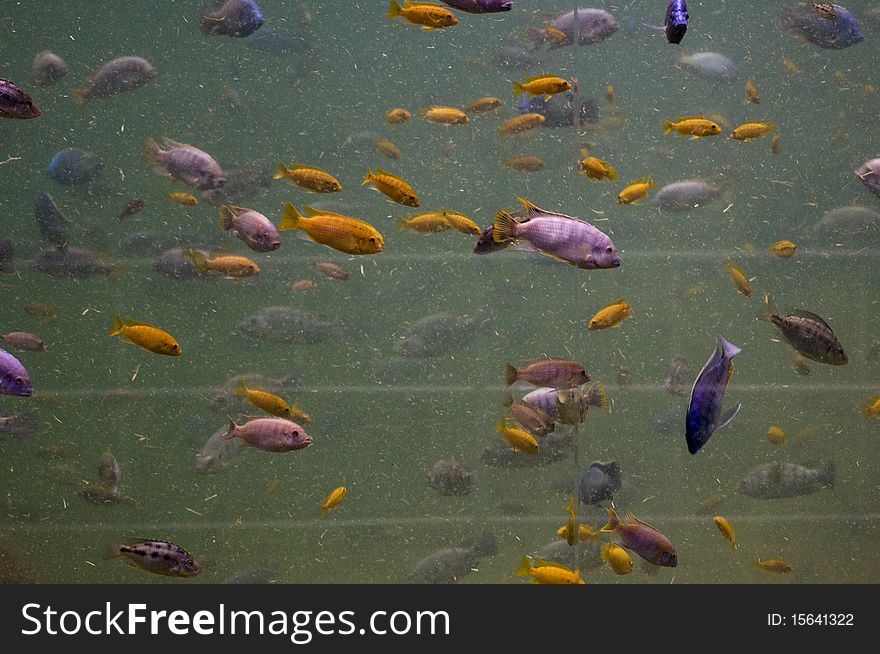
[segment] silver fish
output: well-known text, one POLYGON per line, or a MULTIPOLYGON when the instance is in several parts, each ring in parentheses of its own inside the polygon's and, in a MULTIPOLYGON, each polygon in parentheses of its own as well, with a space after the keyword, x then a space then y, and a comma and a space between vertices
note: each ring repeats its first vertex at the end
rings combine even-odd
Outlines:
POLYGON ((121 480, 121 468, 117 460, 113 454, 109 452, 105 452, 99 460, 98 469, 98 479, 100 483, 112 489, 117 489, 121 480))
POLYGON ((272 343, 297 343, 312 344, 339 337, 343 333, 338 323, 322 319, 316 315, 301 309, 283 306, 266 307, 242 319, 238 324, 238 329, 248 336, 272 343))
POLYGON ((219 206, 220 226, 223 231, 231 231, 251 249, 257 252, 268 252, 278 249, 281 243, 279 232, 272 222, 264 215, 254 210, 227 204, 219 206))
POLYGON ((597 44, 611 36, 620 29, 620 25, 612 15, 603 9, 593 8, 579 8, 574 11, 565 13, 552 21, 552 26, 562 31, 568 36, 569 42, 574 42, 574 36, 577 31, 577 41, 579 45, 597 44))
POLYGON ((427 474, 428 485, 434 490, 445 496, 463 496, 469 493, 473 484, 476 474, 457 461, 450 459, 441 459, 434 464, 427 474))
POLYGON ((82 105, 95 98, 102 99, 121 92, 131 91, 143 86, 156 76, 156 70, 150 62, 143 58, 134 56, 124 56, 103 64, 89 79, 89 86, 84 89, 74 89, 71 93, 71 97, 78 103, 82 105))
POLYGON ((831 365, 844 365, 848 362, 848 358, 843 348, 829 325, 820 316, 804 310, 796 310, 787 315, 781 315, 771 304, 769 296, 766 292, 763 296, 764 307, 757 318, 770 322, 778 328, 787 342, 799 353, 806 358, 831 365))
POLYGON ((621 260, 610 237, 590 224, 577 218, 541 209, 524 198, 517 198, 527 211, 527 218, 520 223, 509 213, 502 211, 495 216, 493 239, 496 243, 520 240, 526 241, 540 253, 583 269, 594 269, 615 268, 620 266, 621 260))
POLYGON ((813 227, 813 231, 825 234, 831 234, 835 237, 857 237, 868 234, 880 234, 880 212, 864 206, 852 205, 827 211, 813 227))
POLYGON ((676 356, 671 363, 664 376, 663 383, 663 387, 670 393, 674 395, 686 395, 688 391, 687 388, 687 380, 691 375, 690 369, 682 356, 676 356))
POLYGON ((425 584, 447 584, 454 583, 471 572, 482 557, 493 556, 497 553, 497 543, 495 537, 485 532, 472 545, 438 550, 417 562, 406 580, 410 583, 425 584))
POLYGON ((172 177, 199 190, 203 191, 221 188, 225 185, 226 179, 223 171, 215 159, 205 152, 187 144, 163 137, 164 151, 152 138, 148 138, 144 141, 143 154, 144 160, 148 162, 156 162, 163 166, 172 177))
MULTIPOLYGON (((541 387, 526 394, 521 398, 523 402, 541 411, 554 420, 558 420, 558 389, 549 387, 541 387)), ((582 394, 582 399, 581 403, 587 406, 594 406, 608 410, 608 402, 605 388, 603 383, 598 381, 592 384, 588 391, 582 394)))
POLYGON ((693 72, 707 79, 726 82, 735 80, 738 74, 735 64, 728 58, 720 53, 705 51, 680 56, 679 63, 693 72))
POLYGON ((68 73, 68 67, 62 58, 50 51, 46 50, 39 53, 35 58, 33 62, 33 81, 35 85, 43 88, 47 88, 52 86, 63 78, 68 73))
POLYGON ((443 355, 455 346, 461 346, 473 338, 479 328, 485 325, 485 321, 469 315, 456 315, 448 313, 439 313, 424 317, 411 324, 392 347, 394 354, 404 357, 433 357, 443 355))
POLYGON ((228 429, 225 425, 212 434, 195 457, 195 471, 204 474, 210 474, 222 471, 228 467, 238 458, 245 446, 245 442, 240 439, 225 439, 228 429))
POLYGON ((835 476, 835 467, 834 462, 830 461, 821 469, 815 469, 796 464, 784 462, 772 462, 755 466, 739 483, 738 492, 759 499, 770 499, 790 497, 801 495, 810 494, 824 487, 833 488, 835 476))
POLYGON ((688 179, 666 185, 656 192, 650 203, 664 211, 681 212, 693 210, 711 203, 721 197, 725 191, 724 187, 714 185, 699 179, 688 179))

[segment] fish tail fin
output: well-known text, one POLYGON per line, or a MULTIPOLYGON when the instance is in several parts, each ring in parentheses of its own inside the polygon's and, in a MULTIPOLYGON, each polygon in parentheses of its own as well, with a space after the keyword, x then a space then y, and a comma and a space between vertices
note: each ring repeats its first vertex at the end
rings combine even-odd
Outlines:
POLYGON ((387 17, 391 19, 398 18, 401 14, 401 6, 394 0, 390 0, 387 12, 387 17))
POLYGON ((610 558, 610 552, 612 548, 612 543, 607 542, 600 548, 600 557, 603 562, 608 562, 610 558))
POLYGON ((197 271, 203 271, 207 269, 207 259, 204 254, 196 250, 189 248, 184 248, 182 252, 183 256, 191 262, 197 271))
POLYGON ((529 572, 531 568, 531 563, 528 557, 524 555, 520 564, 515 571, 515 576, 528 576, 529 572))
POLYGON ((246 396, 247 392, 247 388, 243 380, 239 379, 237 382, 233 392, 237 396, 246 396))
POLYGON ((758 319, 770 322, 773 316, 778 314, 771 301, 769 294, 765 292, 762 295, 762 306, 757 315, 758 319))
POLYGON ((87 89, 81 88, 74 88, 70 93, 71 98, 80 108, 82 110, 84 109, 87 102, 87 89))
POLYGON ((826 465, 823 471, 823 476, 822 480, 824 485, 830 488, 833 488, 835 479, 835 465, 834 461, 829 461, 826 465))
POLYGON ((108 336, 115 336, 119 334, 123 333, 123 323, 120 316, 116 313, 112 324, 108 331, 108 336))
POLYGON ((767 131, 772 131, 775 129, 776 125, 775 121, 767 121, 766 123, 767 131))
POLYGON ((518 95, 526 91, 525 86, 520 82, 516 80, 512 80, 514 95, 518 95))
POLYGON ((608 520, 604 526, 600 528, 600 532, 614 532, 621 523, 621 522, 614 508, 608 508, 608 520))
POLYGON ((142 158, 145 163, 153 162, 157 160, 157 156, 160 151, 160 147, 152 137, 148 137, 144 140, 142 154, 142 158))
POLYGON ((277 165, 273 174, 273 179, 282 179, 286 177, 289 172, 288 168, 283 162, 279 162, 277 165))
POLYGON ((608 171, 608 177, 611 182, 616 182, 617 180, 617 172, 615 167, 611 166, 609 166, 608 171))
POLYGON ((598 407, 605 410, 608 410, 609 406, 606 389, 604 385, 601 381, 596 381, 589 390, 589 400, 588 404, 598 407))
POLYGON ((648 176, 645 181, 645 182, 649 188, 656 188, 656 184, 652 178, 652 177, 648 176))
POLYGON ((234 214, 229 205, 223 204, 218 208, 220 229, 223 231, 228 231, 232 229, 234 224, 234 214))
POLYGON ((236 437, 236 432, 237 426, 235 422, 230 417, 228 428, 223 440, 230 440, 236 437))
POLYGON ((108 560, 122 556, 120 551, 120 547, 125 544, 121 540, 117 539, 113 539, 106 547, 103 556, 104 560, 108 560))
POLYGON ((663 122, 663 135, 666 135, 672 132, 674 128, 673 124, 671 121, 664 119, 663 122))
POLYGON ((860 408, 863 414, 864 419, 867 420, 872 417, 873 398, 869 398, 861 403, 860 408))
POLYGON ((494 242, 498 243, 515 239, 515 233, 517 224, 514 218, 508 213, 504 211, 499 211, 495 216, 493 223, 494 230, 493 237, 494 242))
POLYGON ((328 510, 328 508, 324 506, 321 506, 320 509, 320 517, 324 517, 328 510))
POLYGON ((397 222, 397 231, 402 232, 407 230, 408 226, 406 218, 402 217, 398 217, 397 222))
POLYGON ((505 371, 506 385, 509 386, 516 382, 518 377, 518 372, 516 368, 510 363, 505 363, 505 371))
MULTIPOLYGON (((371 183, 373 180, 373 173, 372 171, 369 167, 364 177, 362 183, 361 181, 361 185, 365 185, 371 183)), ((394 0, 392 0, 393 3, 394 0)))
POLYGON ((278 226, 279 230, 297 229, 302 227, 302 216, 290 202, 286 202, 283 208, 280 221, 278 226))

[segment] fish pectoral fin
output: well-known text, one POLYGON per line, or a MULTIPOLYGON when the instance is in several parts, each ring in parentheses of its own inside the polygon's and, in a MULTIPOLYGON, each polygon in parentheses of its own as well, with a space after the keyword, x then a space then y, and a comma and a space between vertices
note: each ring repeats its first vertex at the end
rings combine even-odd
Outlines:
POLYGON ((733 409, 723 416, 721 421, 715 429, 720 429, 728 425, 735 417, 742 407, 742 404, 740 403, 733 409))
POLYGON ((559 256, 542 249, 536 248, 537 252, 543 255, 569 265, 575 265, 575 263, 559 256))

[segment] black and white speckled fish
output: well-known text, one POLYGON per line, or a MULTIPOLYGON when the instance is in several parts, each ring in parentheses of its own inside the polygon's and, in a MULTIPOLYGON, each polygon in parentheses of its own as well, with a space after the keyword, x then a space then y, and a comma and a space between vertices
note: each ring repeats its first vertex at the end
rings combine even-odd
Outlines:
POLYGON ((166 576, 190 577, 199 574, 203 567, 184 549, 177 545, 168 541, 155 539, 137 539, 126 543, 114 542, 110 547, 105 558, 113 558, 121 555, 129 564, 155 574, 166 576))

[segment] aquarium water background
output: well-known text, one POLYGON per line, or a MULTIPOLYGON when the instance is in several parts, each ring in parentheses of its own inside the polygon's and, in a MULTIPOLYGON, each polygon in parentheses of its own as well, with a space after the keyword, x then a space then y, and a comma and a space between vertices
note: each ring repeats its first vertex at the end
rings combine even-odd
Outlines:
MULTIPOLYGON (((777 26, 784 2, 691 2, 691 26, 680 47, 642 24, 661 22, 664 2, 598 3, 617 17, 622 29, 600 44, 542 50, 526 70, 501 69, 492 60, 503 46, 522 44, 526 26, 542 26, 542 13, 571 11, 572 1, 515 0, 511 13, 459 16, 458 26, 430 32, 387 17, 384 1, 261 0, 266 31, 294 35, 295 49, 278 40, 256 49, 245 39, 204 36, 199 29, 200 1, 31 1, 2 4, 1 74, 27 89, 44 110, 40 119, 0 123, 0 236, 13 239, 17 274, 0 278, 0 331, 35 330, 47 343, 46 353, 18 353, 35 383, 32 398, 0 397, 0 412, 38 411, 36 437, 0 441, 0 533, 5 581, 92 583, 218 583, 241 571, 267 570, 266 578, 281 583, 395 583, 405 580, 419 559, 490 532, 498 541, 498 554, 482 558, 459 583, 525 583, 513 573, 522 557, 555 540, 578 469, 573 455, 544 467, 496 468, 480 462, 504 407, 504 365, 546 355, 575 358, 609 390, 610 412, 591 408, 578 436, 580 468, 595 460, 618 461, 624 480, 614 502, 667 533, 679 552, 676 569, 637 565, 627 577, 596 561, 582 571, 588 583, 877 583, 879 423, 864 419, 858 405, 876 392, 880 362, 869 357, 879 315, 876 235, 847 239, 811 230, 827 210, 856 203, 876 209, 877 201, 852 172, 880 150, 876 125, 877 31, 863 25, 864 42, 844 50, 823 50, 793 38, 777 26), (285 200, 361 217, 382 231, 386 245, 378 255, 350 257, 283 232, 280 250, 258 255, 218 228, 217 209, 207 201, 185 208, 163 198, 182 186, 158 175, 140 158, 143 140, 164 136, 194 144, 222 163, 271 172, 279 160, 320 165, 342 181, 341 194, 318 196, 279 179, 244 203, 277 221, 285 200), (436 234, 398 233, 395 219, 415 213, 360 185, 368 166, 395 171, 413 184, 425 210, 452 207, 484 226, 521 196, 542 207, 583 218, 611 235, 624 261, 619 269, 586 271, 523 252, 472 255, 474 238, 452 231, 436 234), (283 455, 249 449, 228 469, 207 476, 194 471, 194 456, 206 439, 239 411, 212 411, 211 398, 228 378, 245 372, 296 379, 299 386, 284 397, 311 413, 312 447, 283 455), (724 404, 744 408, 696 457, 687 453, 681 417, 666 426, 657 419, 687 407, 687 396, 672 396, 660 383, 674 356, 684 356, 694 378, 720 335, 743 348, 724 404), (545 128, 501 139, 495 128, 517 111, 510 81, 543 71, 578 79, 580 94, 597 99, 601 120, 587 128, 545 128), (195 231, 214 248, 252 257, 263 270, 255 279, 172 279, 152 270, 152 239, 126 245, 134 233, 195 231), (70 221, 71 246, 92 249, 117 265, 112 276, 90 279, 53 278, 34 269, 31 260, 44 246, 33 216, 33 197, 49 191, 70 221), (806 377, 791 370, 793 351, 773 326, 755 319, 765 291, 782 307, 807 308, 828 320, 850 357, 846 367, 810 363, 806 377), (663 213, 648 203, 618 207, 615 197, 625 183, 648 174, 661 186, 687 177, 721 178, 730 185, 726 198, 687 213, 663 213), (835 487, 788 499, 758 500, 734 492, 751 467, 774 460, 837 466, 835 487), (236 331, 239 320, 265 306, 295 306, 340 323, 340 330, 316 345, 262 342, 236 331), (205 565, 196 578, 169 580, 103 557, 109 542, 126 537, 164 538, 183 546, 205 565), (439 312, 479 317, 481 328, 428 359, 401 359, 391 349, 414 321, 439 312), (772 155, 769 137, 747 142, 662 135, 661 119, 697 113, 720 114, 733 126, 751 117, 776 121, 780 152, 772 155), (78 107, 69 96, 102 62, 127 54, 147 57, 159 74, 142 88, 78 107), (160 325, 180 341, 182 357, 161 357, 106 335, 115 313, 160 325), (105 164, 97 184, 65 187, 43 175, 53 154, 65 146, 93 151, 105 164), (128 503, 95 506, 78 494, 106 450, 117 456, 128 503), (468 496, 444 497, 427 486, 426 473, 436 460, 453 458, 477 472, 468 496), (458 105, 489 95, 503 99, 503 108, 447 127, 418 117, 419 106, 458 105), (737 63, 738 79, 729 83, 700 78, 676 64, 683 52, 719 51, 737 63), (46 48, 65 58, 71 72, 50 90, 31 86, 31 61, 46 48), (586 322, 600 307, 623 296, 635 314, 618 328, 589 332, 586 322), (618 183, 590 181, 575 166, 583 148, 618 167, 618 183), (753 297, 738 294, 722 266, 731 256, 753 281, 753 297), (546 168, 533 174, 505 168, 500 160, 519 154, 540 156, 546 168), (348 269, 349 281, 327 280, 308 266, 330 260, 348 269), (779 576, 753 568, 754 560, 781 556, 796 568, 779 576), (339 484, 349 489, 343 503, 319 519, 320 501, 339 484), (713 514, 726 515, 736 529, 736 552, 711 523, 713 514), (60 319, 52 324, 24 312, 23 304, 54 304, 60 319), (769 257, 766 247, 782 238, 799 244, 793 259, 769 257), (402 157, 391 161, 368 145, 377 135, 394 141, 402 157), (383 112, 398 105, 414 112, 412 121, 386 125, 383 112), (115 216, 136 196, 149 202, 142 212, 120 221, 115 216), (742 86, 753 75, 761 93, 760 105, 747 103, 742 86), (769 444, 765 431, 776 424, 788 432, 786 445, 769 444), (292 293, 285 284, 306 277, 318 282, 313 290, 292 293), (229 111, 228 87, 241 97, 238 111, 229 111), (700 504, 721 494, 726 497, 707 514, 700 504), (793 77, 779 64, 783 56, 801 71, 793 77)), ((601 526, 605 509, 583 506, 583 521, 601 526)), ((857 16, 872 3, 849 2, 857 16)))

